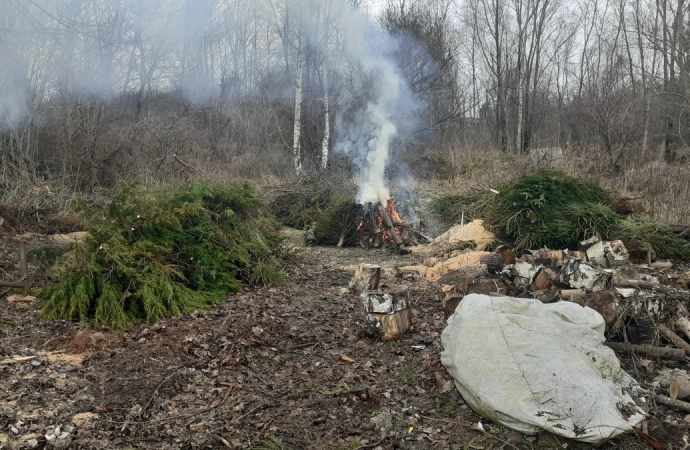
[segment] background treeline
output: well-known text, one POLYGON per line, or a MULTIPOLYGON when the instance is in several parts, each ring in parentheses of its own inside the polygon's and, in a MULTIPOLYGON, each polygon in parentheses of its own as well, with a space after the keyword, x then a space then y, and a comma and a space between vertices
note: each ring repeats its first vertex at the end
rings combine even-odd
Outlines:
POLYGON ((332 152, 338 140, 338 120, 363 86, 352 81, 358 68, 339 57, 354 27, 385 29, 388 39, 379 42, 381 34, 365 32, 370 46, 386 45, 414 95, 426 106, 419 128, 397 137, 395 161, 407 163, 415 176, 453 182, 473 171, 514 171, 533 148, 562 147, 566 166, 644 198, 651 213, 669 222, 681 222, 689 215, 690 175, 688 170, 690 130, 690 9, 687 0, 389 0, 379 8, 359 1, 295 0, 6 0, 0 3, 0 179, 5 197, 23 184, 46 180, 70 190, 87 191, 135 176, 170 183, 204 176, 241 177, 271 182, 302 173, 322 170, 349 171, 348 157, 332 152), (349 13, 349 9, 373 16, 371 25, 349 13), (507 163, 495 163, 498 155, 507 163))

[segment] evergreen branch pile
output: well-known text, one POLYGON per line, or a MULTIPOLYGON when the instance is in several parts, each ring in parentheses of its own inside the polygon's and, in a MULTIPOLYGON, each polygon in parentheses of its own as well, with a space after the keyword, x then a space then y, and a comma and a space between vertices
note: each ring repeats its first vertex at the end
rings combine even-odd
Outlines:
POLYGON ((268 213, 249 185, 236 186, 226 191, 199 183, 185 189, 178 189, 153 195, 141 192, 140 185, 130 184, 120 188, 107 208, 90 211, 87 227, 88 235, 62 258, 57 267, 61 275, 61 283, 43 292, 42 319, 90 320, 95 326, 122 329, 138 321, 154 322, 163 318, 177 316, 212 304, 228 293, 240 290, 243 285, 281 282, 285 278, 271 250, 279 243, 279 225, 268 213))
POLYGON ((340 244, 344 246, 352 246, 357 244, 358 238, 357 228, 362 217, 362 206, 358 204, 351 198, 338 198, 332 200, 329 206, 321 215, 316 222, 315 236, 318 244, 323 245, 335 245, 340 244))
POLYGON ((456 220, 464 209, 466 219, 469 211, 475 216, 484 219, 485 225, 501 240, 519 249, 552 248, 577 248, 578 242, 596 235, 604 239, 621 239, 629 249, 653 248, 659 256, 685 259, 690 258, 690 250, 682 248, 672 230, 667 226, 645 217, 626 217, 612 211, 613 195, 594 183, 583 181, 549 169, 541 169, 535 173, 522 177, 514 183, 498 187, 498 194, 485 190, 475 190, 463 195, 444 197, 437 200, 433 206, 436 212, 444 219, 456 220))

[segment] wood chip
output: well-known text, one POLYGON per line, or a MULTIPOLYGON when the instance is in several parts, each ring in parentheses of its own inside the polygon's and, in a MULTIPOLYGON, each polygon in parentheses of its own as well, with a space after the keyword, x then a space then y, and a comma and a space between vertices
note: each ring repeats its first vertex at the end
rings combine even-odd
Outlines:
POLYGON ((340 359, 343 361, 350 363, 356 363, 357 361, 349 356, 344 354, 340 354, 340 359))
POLYGON ((24 357, 18 357, 2 360, 0 361, 0 365, 5 365, 17 363, 22 362, 36 358, 36 356, 28 356, 24 357))

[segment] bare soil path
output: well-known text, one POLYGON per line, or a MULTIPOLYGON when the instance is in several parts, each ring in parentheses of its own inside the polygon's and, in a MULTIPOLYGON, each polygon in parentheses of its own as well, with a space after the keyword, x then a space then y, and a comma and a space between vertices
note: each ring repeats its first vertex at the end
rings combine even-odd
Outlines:
MULTIPOLYGON (((396 342, 375 341, 361 335, 359 325, 365 317, 358 296, 345 290, 354 268, 358 263, 378 263, 387 267, 384 283, 401 283, 395 276, 395 267, 419 263, 417 256, 399 256, 375 250, 323 248, 307 248, 284 265, 291 284, 281 287, 259 287, 231 296, 213 309, 153 325, 140 324, 123 333, 84 329, 79 324, 60 321, 42 324, 37 318, 37 304, 9 304, 0 296, 0 361, 19 356, 27 358, 21 361, 0 362, 0 448, 157 449, 235 448, 240 449, 471 449, 558 447, 552 437, 533 438, 510 434, 499 426, 484 423, 486 433, 472 428, 480 418, 465 405, 440 362, 440 335, 445 323, 433 286, 424 281, 407 281, 413 297, 413 329, 396 342)), ((663 445, 681 447, 683 431, 658 422, 649 430, 663 445)), ((632 434, 606 447, 641 448, 645 446, 632 434)), ((569 448, 592 448, 571 442, 569 448)))

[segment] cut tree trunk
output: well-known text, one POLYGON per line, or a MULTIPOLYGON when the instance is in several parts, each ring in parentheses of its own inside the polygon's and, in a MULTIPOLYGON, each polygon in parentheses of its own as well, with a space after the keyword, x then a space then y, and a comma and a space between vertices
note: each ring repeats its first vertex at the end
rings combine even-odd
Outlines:
POLYGON ((350 284, 350 289, 363 293, 367 291, 376 291, 379 289, 379 285, 382 270, 380 266, 369 264, 361 264, 355 273, 350 284))
POLYGON ((361 295, 367 315, 367 322, 377 324, 377 328, 381 329, 381 338, 384 340, 394 340, 410 328, 411 324, 410 295, 407 289, 401 287, 399 288, 393 288, 383 292, 366 292, 361 295))

